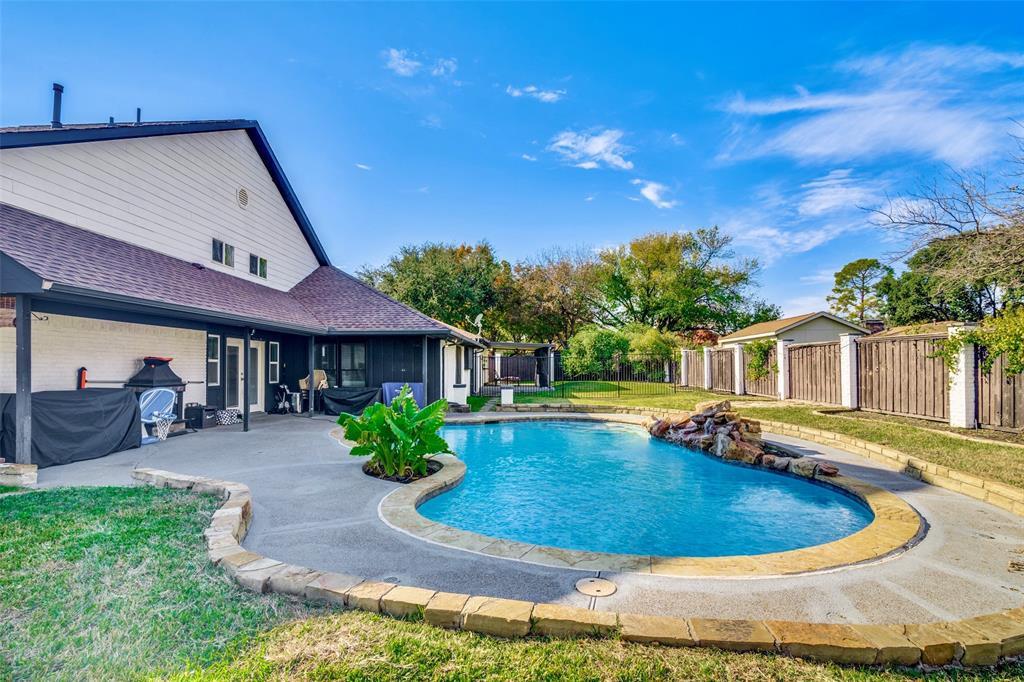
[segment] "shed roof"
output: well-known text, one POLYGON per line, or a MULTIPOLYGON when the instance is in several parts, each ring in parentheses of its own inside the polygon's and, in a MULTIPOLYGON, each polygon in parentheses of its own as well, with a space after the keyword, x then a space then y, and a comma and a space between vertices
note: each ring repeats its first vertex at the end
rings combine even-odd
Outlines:
POLYGON ((853 323, 826 312, 820 311, 754 324, 720 338, 718 343, 727 343, 733 341, 756 337, 773 336, 820 317, 825 317, 847 326, 856 331, 867 333, 867 330, 853 323))

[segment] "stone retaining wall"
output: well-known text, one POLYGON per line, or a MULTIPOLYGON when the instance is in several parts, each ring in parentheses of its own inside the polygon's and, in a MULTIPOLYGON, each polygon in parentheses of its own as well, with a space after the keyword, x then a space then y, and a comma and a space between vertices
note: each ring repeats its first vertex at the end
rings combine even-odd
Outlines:
POLYGON ((28 464, 0 463, 0 486, 33 487, 37 484, 37 465, 28 464))
MULTIPOLYGON (((779 434, 798 438, 852 452, 873 460, 897 466, 906 475, 929 484, 951 490, 988 503, 1019 516, 1024 516, 1024 490, 1005 484, 971 475, 917 458, 892 448, 842 434, 770 420, 758 419, 764 430, 779 434)), ((580 412, 587 413, 604 412, 616 414, 632 414, 664 418, 679 414, 684 411, 650 408, 560 404, 521 404, 498 408, 502 411, 519 412, 580 412)), ((737 407, 742 412, 742 404, 737 407)))
POLYGON ((382 582, 291 565, 245 550, 239 543, 245 536, 253 515, 251 492, 244 484, 152 469, 135 469, 133 476, 139 483, 216 495, 223 501, 204 533, 208 555, 243 587, 260 593, 273 592, 402 618, 420 615, 429 624, 501 637, 549 636, 563 637, 616 635, 627 641, 679 646, 708 646, 733 651, 767 651, 816 660, 852 664, 993 665, 1002 659, 1024 655, 1024 607, 954 622, 888 625, 846 625, 777 621, 689 619, 595 611, 569 606, 443 592, 382 582))

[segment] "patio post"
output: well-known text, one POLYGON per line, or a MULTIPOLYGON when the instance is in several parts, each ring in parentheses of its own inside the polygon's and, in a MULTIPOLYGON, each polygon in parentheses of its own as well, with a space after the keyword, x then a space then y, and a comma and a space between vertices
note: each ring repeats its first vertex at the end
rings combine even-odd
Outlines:
POLYGON ((308 343, 308 382, 307 411, 307 416, 311 419, 314 415, 314 391, 313 380, 315 360, 315 337, 310 335, 308 343))
POLYGON ((250 361, 251 335, 251 329, 246 327, 243 334, 243 395, 242 399, 243 415, 243 432, 249 432, 250 402, 249 398, 250 376, 250 361))
POLYGON ((31 336, 32 310, 31 298, 25 294, 16 294, 15 299, 16 343, 16 396, 15 400, 16 420, 15 462, 19 464, 30 464, 32 452, 31 336))

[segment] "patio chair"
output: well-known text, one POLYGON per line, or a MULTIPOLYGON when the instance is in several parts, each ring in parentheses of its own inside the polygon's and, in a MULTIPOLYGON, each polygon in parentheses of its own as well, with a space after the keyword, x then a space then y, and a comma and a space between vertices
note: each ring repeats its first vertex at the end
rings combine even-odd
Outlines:
POLYGON ((307 405, 312 405, 316 406, 316 396, 318 391, 329 387, 327 378, 326 371, 322 369, 313 369, 314 390, 310 390, 310 383, 308 375, 299 379, 298 381, 300 392, 305 392, 307 399, 307 405))
POLYGON ((171 425, 177 418, 174 408, 177 396, 176 392, 168 388, 155 388, 143 392, 139 398, 143 433, 142 444, 144 445, 166 440, 171 425), (146 423, 155 425, 156 436, 147 435, 145 427, 146 423))

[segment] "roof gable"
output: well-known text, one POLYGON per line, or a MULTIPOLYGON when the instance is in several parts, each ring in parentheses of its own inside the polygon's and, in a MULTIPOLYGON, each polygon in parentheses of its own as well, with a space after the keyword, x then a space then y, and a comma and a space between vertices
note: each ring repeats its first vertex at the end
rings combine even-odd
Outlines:
POLYGON ((867 333, 865 329, 853 323, 826 312, 820 311, 754 324, 720 338, 718 343, 723 343, 748 338, 762 336, 772 336, 792 329, 817 318, 824 317, 845 325, 856 331, 867 333))
POLYGON ((59 128, 36 126, 8 127, 0 129, 0 149, 8 149, 101 141, 237 130, 245 131, 256 150, 320 266, 330 266, 329 259, 283 170, 257 121, 238 119, 236 120, 166 122, 109 125, 101 124, 72 124, 59 128))

